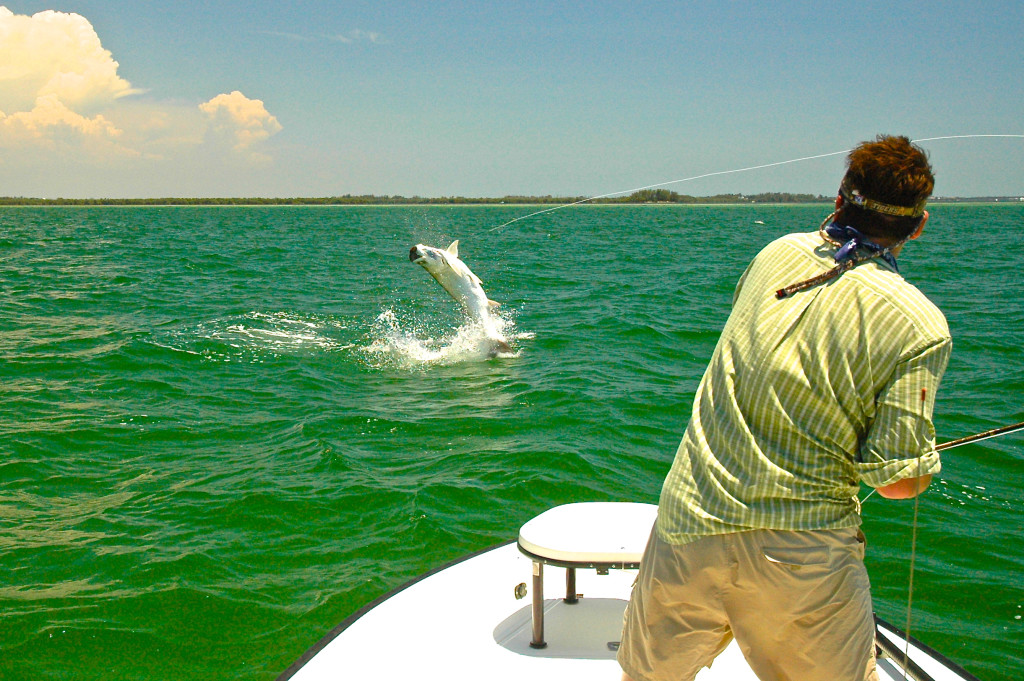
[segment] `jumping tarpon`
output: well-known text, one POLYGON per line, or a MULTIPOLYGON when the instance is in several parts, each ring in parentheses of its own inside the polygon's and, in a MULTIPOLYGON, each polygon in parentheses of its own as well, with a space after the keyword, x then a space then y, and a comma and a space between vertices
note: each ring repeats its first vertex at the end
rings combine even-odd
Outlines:
POLYGON ((493 345, 493 353, 513 353, 512 348, 500 330, 498 321, 492 316, 491 310, 499 304, 489 300, 481 285, 481 281, 458 256, 458 243, 457 239, 444 250, 419 244, 411 248, 409 258, 411 262, 421 265, 464 310, 471 319, 482 328, 487 338, 493 345))

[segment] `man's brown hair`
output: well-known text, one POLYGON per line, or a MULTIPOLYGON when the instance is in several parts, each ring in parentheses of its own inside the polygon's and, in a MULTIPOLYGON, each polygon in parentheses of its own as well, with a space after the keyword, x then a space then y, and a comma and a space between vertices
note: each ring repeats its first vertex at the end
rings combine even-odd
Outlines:
MULTIPOLYGON (((847 158, 847 171, 843 181, 846 187, 869 199, 892 206, 911 207, 923 204, 934 189, 934 176, 925 151, 912 143, 907 137, 879 135, 874 142, 863 142, 851 151, 847 158)), ((922 218, 887 215, 854 205, 847 201, 842 208, 842 222, 859 230, 869 236, 902 239, 914 232, 922 218)))

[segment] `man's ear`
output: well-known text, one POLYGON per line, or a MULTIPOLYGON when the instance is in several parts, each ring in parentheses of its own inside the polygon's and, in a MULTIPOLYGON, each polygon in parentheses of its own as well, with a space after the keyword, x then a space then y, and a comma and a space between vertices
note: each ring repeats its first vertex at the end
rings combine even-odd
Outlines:
POLYGON ((928 211, 924 211, 923 215, 917 227, 908 239, 912 240, 916 239, 920 237, 924 229, 929 217, 928 211))

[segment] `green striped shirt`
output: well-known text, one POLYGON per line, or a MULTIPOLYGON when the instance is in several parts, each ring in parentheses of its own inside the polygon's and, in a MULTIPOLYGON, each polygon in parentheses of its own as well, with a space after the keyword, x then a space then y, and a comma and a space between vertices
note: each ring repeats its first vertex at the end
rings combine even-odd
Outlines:
POLYGON ((695 396, 691 418, 661 493, 657 526, 663 540, 680 545, 706 535, 758 529, 809 530, 857 526, 860 522, 857 495, 861 481, 875 488, 940 470, 931 419, 936 390, 948 361, 952 340, 944 317, 934 304, 878 258, 859 265, 832 281, 778 300, 775 291, 833 268, 835 247, 814 233, 789 235, 771 243, 751 262, 736 288, 732 311, 695 396))

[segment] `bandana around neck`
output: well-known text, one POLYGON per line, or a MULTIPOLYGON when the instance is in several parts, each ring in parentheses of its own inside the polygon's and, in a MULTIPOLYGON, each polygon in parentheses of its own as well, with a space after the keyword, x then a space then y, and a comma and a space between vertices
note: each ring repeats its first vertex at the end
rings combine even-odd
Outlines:
POLYGON ((836 246, 837 250, 833 256, 836 266, 829 270, 807 280, 790 285, 776 291, 776 298, 784 299, 798 292, 808 289, 836 278, 859 263, 878 258, 882 259, 898 272, 896 260, 890 251, 896 246, 884 247, 872 241, 865 235, 854 228, 833 222, 826 224, 835 215, 829 215, 818 230, 823 239, 836 246), (867 251, 859 256, 858 251, 867 251))
POLYGON ((838 264, 851 259, 862 260, 867 258, 856 258, 857 251, 862 248, 870 253, 869 257, 878 257, 884 260, 898 272, 897 261, 888 248, 879 245, 853 227, 840 225, 834 221, 824 229, 824 233, 836 243, 841 244, 833 257, 838 264))

